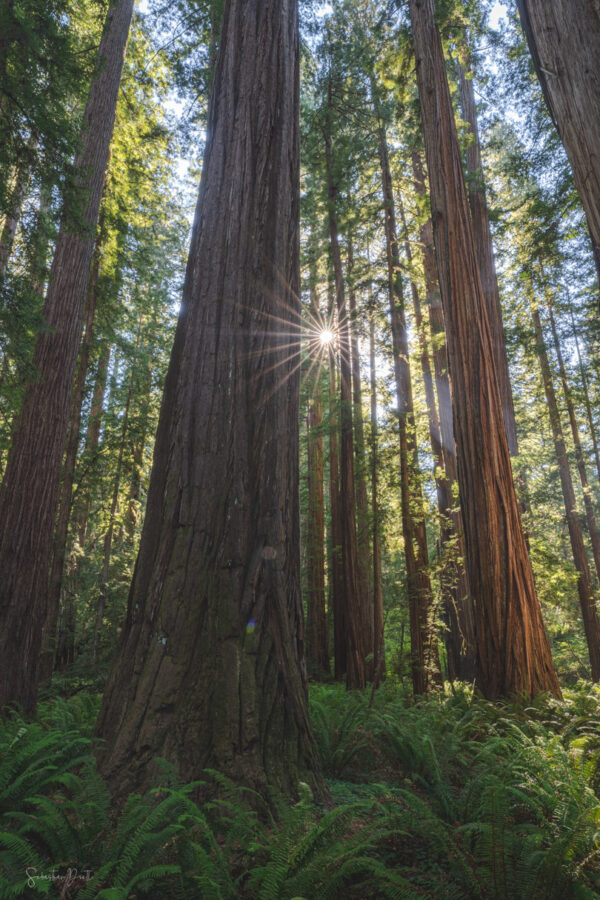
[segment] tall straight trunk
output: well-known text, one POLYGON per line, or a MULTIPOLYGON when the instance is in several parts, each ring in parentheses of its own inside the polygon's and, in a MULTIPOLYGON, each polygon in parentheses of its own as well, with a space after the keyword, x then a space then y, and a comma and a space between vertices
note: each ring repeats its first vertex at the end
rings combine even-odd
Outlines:
POLYGON ((597 576, 600 580, 600 536, 598 532, 592 498, 591 490, 588 479, 586 466, 576 413, 569 384, 553 312, 552 303, 548 294, 546 298, 554 347, 558 363, 560 380, 568 414, 575 451, 576 462, 582 489, 587 524, 597 576))
POLYGON ((325 593, 325 562, 324 493, 323 488, 324 478, 322 422, 322 406, 319 390, 310 401, 307 420, 308 432, 308 531, 307 535, 308 573, 307 629, 306 648, 307 667, 310 674, 321 676, 330 672, 328 645, 325 593))
POLYGON ((329 358, 329 469, 330 515, 331 522, 330 529, 329 583, 331 604, 333 615, 334 662, 334 674, 336 679, 340 680, 345 677, 347 669, 346 620, 342 547, 342 535, 339 468, 339 432, 337 410, 338 406, 336 380, 336 365, 334 349, 330 347, 329 358))
POLYGON ((75 469, 79 443, 82 408, 92 340, 97 298, 97 285, 103 236, 103 228, 100 224, 91 276, 85 328, 81 345, 71 404, 71 408, 59 502, 59 509, 55 531, 52 561, 48 586, 47 613, 44 631, 40 664, 40 681, 48 679, 52 675, 56 630, 59 613, 63 575, 66 553, 68 529, 71 511, 75 469))
POLYGON ((513 399, 504 334, 500 296, 494 256, 484 177, 482 167, 478 122, 472 78, 468 75, 463 66, 459 64, 459 82, 462 116, 469 125, 473 140, 466 150, 466 168, 469 176, 468 191, 476 250, 491 336, 494 361, 510 455, 518 456, 518 443, 513 399))
MULTIPOLYGON (((448 505, 442 518, 441 543, 448 550, 447 567, 442 576, 447 583, 451 601, 444 609, 449 680, 473 681, 475 674, 475 618, 473 601, 470 595, 465 565, 466 553, 462 516, 454 497, 452 486, 458 483, 458 471, 456 449, 454 437, 452 392, 449 374, 444 318, 438 279, 432 222, 429 216, 420 226, 426 293, 433 350, 432 352, 446 483, 449 487, 448 505), (456 545, 450 550, 451 543, 456 545)), ((421 155, 415 150, 411 157, 415 191, 423 201, 427 193, 421 155)))
POLYGON ((10 207, 5 217, 0 235, 0 280, 4 279, 12 252, 17 230, 20 220, 29 180, 29 161, 23 161, 17 171, 15 185, 11 196, 10 207))
MULTIPOLYGON (((356 325, 356 299, 353 281, 354 260, 352 236, 348 234, 348 288, 350 347, 352 371, 352 388, 353 408, 352 415, 354 431, 355 465, 355 480, 358 564, 361 597, 364 605, 364 615, 363 622, 370 654, 374 651, 373 625, 374 621, 373 598, 371 586, 371 557, 370 524, 366 479, 366 461, 363 417, 361 375, 359 348, 356 325)), ((373 671, 373 663, 367 663, 367 674, 370 679, 373 671)))
POLYGON ((309 781, 317 798, 326 796, 309 721, 300 581, 299 529, 299 372, 289 352, 289 333, 299 333, 299 44, 296 0, 226 0, 210 107, 205 155, 180 314, 162 402, 144 525, 120 646, 110 674, 95 733, 104 740, 98 762, 117 800, 151 782, 155 756, 168 759, 186 782, 211 767, 270 798, 274 792, 296 795, 299 780, 309 781))
MULTIPOLYGON (((101 427, 111 351, 111 344, 105 343, 101 349, 94 386, 86 433, 85 446, 85 456, 90 460, 90 464, 93 468, 98 453, 101 427)), ((84 493, 76 518, 76 527, 79 544, 82 550, 85 546, 87 534, 89 511, 91 498, 89 490, 84 493)))
POLYGON ((389 296, 399 427, 402 524, 411 634, 411 663, 413 690, 417 694, 427 693, 435 684, 442 682, 434 620, 434 599, 430 578, 427 540, 418 457, 409 356, 408 336, 405 318, 405 303, 402 282, 393 193, 386 136, 384 126, 378 114, 376 92, 372 92, 378 118, 378 138, 384 210, 389 296))
POLYGON ((596 258, 600 252, 600 107, 598 100, 600 93, 600 20, 597 5, 589 0, 517 0, 517 4, 534 63, 550 113, 559 133, 572 167, 575 182, 586 214, 596 258))
POLYGON ((596 429, 593 417, 587 379, 582 359, 573 310, 571 309, 571 315, 572 333, 574 337, 581 380, 583 390, 586 409, 586 415, 594 452, 594 456, 598 478, 600 482, 600 454, 597 437, 596 429))
POLYGON ((443 305, 454 406, 454 431, 457 447, 461 507, 465 530, 467 567, 471 597, 476 597, 477 685, 488 699, 522 693, 532 696, 544 691, 561 694, 545 632, 517 502, 495 368, 492 343, 468 203, 461 158, 440 37, 435 21, 433 0, 410 0, 410 7, 417 74, 431 192, 432 215, 440 287, 443 305))
POLYGON ((134 0, 120 0, 109 8, 98 54, 98 62, 85 113, 86 125, 81 151, 75 162, 81 192, 86 199, 80 228, 76 229, 67 213, 57 241, 44 310, 47 328, 39 335, 33 362, 40 376, 27 386, 0 492, 0 708, 14 701, 31 713, 36 703, 42 629, 47 615, 47 583, 59 494, 61 463, 66 440, 76 360, 79 347, 103 182, 113 128, 119 86, 134 0))
POLYGON ((595 602, 590 573, 576 502, 575 495, 551 371, 540 318, 536 303, 532 299, 531 312, 536 341, 536 348, 539 359, 556 454, 574 563, 578 576, 578 592, 590 660, 592 679, 596 682, 600 680, 600 622, 595 602))
POLYGON ((338 192, 333 173, 333 157, 329 121, 325 135, 325 151, 328 192, 328 219, 331 251, 334 274, 340 353, 340 491, 341 535, 345 604, 346 665, 346 681, 348 689, 357 689, 365 687, 368 675, 366 658, 371 651, 368 630, 365 626, 368 620, 368 597, 363 596, 359 568, 356 526, 354 448, 352 409, 352 375, 349 319, 338 234, 337 212, 338 192))
POLYGON ((371 310, 369 318, 370 399, 371 442, 370 440, 371 460, 372 529, 373 587, 373 608, 374 622, 373 626, 374 666, 374 683, 376 687, 385 673, 384 616, 382 574, 381 529, 379 506, 378 469, 379 463, 377 407, 377 392, 375 358, 375 327, 373 310, 371 310))

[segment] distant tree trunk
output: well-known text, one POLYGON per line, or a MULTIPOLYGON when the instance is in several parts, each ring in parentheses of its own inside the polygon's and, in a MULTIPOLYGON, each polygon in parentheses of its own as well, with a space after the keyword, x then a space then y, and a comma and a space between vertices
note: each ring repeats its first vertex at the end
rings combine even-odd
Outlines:
POLYGON ((593 448, 597 474, 600 482, 600 454, 598 444, 596 429, 593 417, 587 379, 580 350, 573 310, 571 309, 571 316, 572 332, 575 342, 581 380, 584 396, 589 430, 593 448))
POLYGON ((40 664, 40 682, 49 679, 52 673, 55 645, 56 629, 59 613, 64 566, 66 554, 68 529, 71 511, 75 469, 79 443, 82 408, 92 340, 97 298, 97 285, 103 236, 102 223, 99 228, 89 292, 87 313, 84 333, 81 345, 72 399, 70 416, 59 501, 59 510, 54 537, 54 546, 48 588, 47 613, 44 631, 40 664))
POLYGON ((12 252, 17 229, 20 221, 30 175, 29 161, 22 161, 17 171, 15 184, 10 201, 10 207, 5 217, 0 236, 0 281, 5 277, 12 252))
POLYGON ((331 603, 333 615, 334 659, 334 674, 336 679, 340 680, 345 677, 347 669, 346 626, 342 541, 341 510, 339 482, 339 452, 337 407, 336 368, 334 351, 330 347, 329 358, 329 476, 330 498, 330 515, 331 521, 330 534, 329 582, 331 603))
POLYGON ((75 162, 81 189, 86 198, 82 217, 85 230, 76 229, 68 213, 58 239, 43 313, 48 327, 39 335, 33 363, 41 376, 27 386, 0 492, 0 706, 17 702, 30 714, 36 703, 42 630, 46 617, 47 583, 59 494, 60 472, 68 425, 76 359, 78 353, 103 182, 114 121, 119 86, 134 0, 120 0, 110 7, 98 53, 98 62, 85 113, 86 126, 81 151, 75 162))
MULTIPOLYGON (((447 569, 443 574, 451 594, 451 603, 445 606, 446 642, 449 680, 473 681, 475 674, 475 619, 473 602, 470 596, 465 564, 466 554, 462 516, 452 492, 452 485, 458 484, 458 472, 453 420, 453 405, 448 363, 444 318, 439 287, 431 217, 427 217, 420 227, 426 290, 433 350, 433 359, 446 483, 449 487, 448 502, 442 522, 441 544, 448 550, 447 569), (455 536, 456 546, 450 551, 451 536, 455 536)), ((415 190, 423 200, 427 193, 421 156, 415 150, 412 154, 412 166, 415 190)))
POLYGON ((338 330, 340 345, 340 485, 341 535, 345 604, 346 665, 346 681, 348 689, 359 689, 365 687, 367 679, 367 657, 371 650, 365 630, 365 610, 368 606, 368 598, 362 595, 359 571, 356 526, 355 497, 354 446, 352 412, 352 379, 349 311, 346 302, 344 281, 339 243, 336 207, 338 199, 338 192, 333 173, 333 161, 329 121, 325 133, 325 151, 328 192, 328 222, 335 283, 335 294, 338 317, 338 330))
POLYGON ((517 4, 533 60, 551 116, 557 128, 572 166, 574 178, 587 218, 596 256, 600 253, 600 163, 599 158, 600 134, 600 19, 596 3, 589 0, 517 0, 517 4))
MULTIPOLYGON (((84 452, 91 465, 93 465, 98 452, 106 389, 111 351, 110 344, 104 343, 101 349, 98 364, 87 427, 84 452)), ((88 525, 88 518, 91 499, 89 489, 83 495, 76 519, 76 529, 81 550, 85 547, 88 525)))
POLYGON ((550 298, 546 297, 554 346, 558 362, 562 389, 568 413, 575 451, 576 461, 582 489, 588 530, 592 547, 596 573, 600 581, 600 537, 597 527, 590 486, 588 481, 587 472, 576 413, 565 367, 550 298))
POLYGON ((377 407, 377 391, 375 361, 375 327, 373 310, 371 310, 369 320, 370 392, 371 450, 372 532, 374 632, 373 640, 374 652, 374 683, 376 687, 385 675, 384 615, 382 578, 381 529, 379 507, 378 469, 379 463, 377 407))
POLYGON ((542 619, 513 483, 509 452, 493 358, 493 350, 469 209, 461 158, 440 37, 435 22, 433 0, 410 0, 410 5, 417 74, 431 192, 432 213, 439 278, 443 302, 454 405, 454 432, 457 444, 461 507, 465 529, 467 566, 471 596, 476 598, 477 684, 487 699, 522 693, 533 696, 545 690, 561 695, 542 619))
POLYGON ((532 300, 531 311, 536 340, 536 348, 539 359, 558 465, 574 564, 578 574, 578 591, 590 661, 593 681, 600 681, 600 623, 594 597, 586 552, 582 534, 571 475, 549 361, 536 302, 532 300))
POLYGON ((462 114, 465 120, 469 124, 473 140, 466 150, 466 166, 469 177, 468 191, 478 263, 485 299, 499 390, 510 455, 518 456, 518 443, 513 399, 503 327, 502 312, 494 255, 482 163, 476 105, 472 78, 459 63, 459 84, 462 114))
POLYGON ((327 794, 320 776, 308 715, 299 555, 299 371, 289 352, 289 333, 298 334, 299 306, 299 53, 296 0, 226 0, 209 114, 204 162, 180 314, 160 414, 145 520, 120 647, 110 674, 95 733, 104 740, 98 763, 117 801, 151 782, 156 755, 171 761, 184 781, 199 778, 208 766, 272 799, 272 791, 296 795, 300 778, 311 783, 316 799, 327 794))
POLYGON ((324 526, 323 461, 322 408, 319 390, 317 390, 309 402, 307 422, 308 426, 308 485, 309 497, 307 545, 308 559, 308 587, 306 652, 308 672, 319 677, 330 672, 328 645, 325 594, 325 560, 324 549, 325 533, 324 526))
MULTIPOLYGON (((394 201, 385 128, 379 116, 378 137, 383 197, 391 324, 399 425, 402 526, 404 542, 411 635, 411 659, 413 690, 417 694, 427 693, 435 684, 442 683, 434 618, 434 599, 430 578, 427 540, 418 457, 409 356, 408 338, 405 317, 405 304, 400 269, 400 259, 396 228, 394 201)), ((372 92, 378 114, 376 94, 372 92)))
MULTIPOLYGON (((348 288, 350 344, 352 371, 353 422, 354 430, 356 502, 357 526, 357 543, 360 589, 363 605, 363 626, 370 655, 374 652, 373 635, 374 619, 373 598, 370 575, 371 565, 370 526, 366 479, 366 465, 359 346, 356 327, 356 299, 353 281, 354 258, 352 236, 348 234, 348 288)), ((372 679, 374 660, 367 662, 367 678, 372 679)))

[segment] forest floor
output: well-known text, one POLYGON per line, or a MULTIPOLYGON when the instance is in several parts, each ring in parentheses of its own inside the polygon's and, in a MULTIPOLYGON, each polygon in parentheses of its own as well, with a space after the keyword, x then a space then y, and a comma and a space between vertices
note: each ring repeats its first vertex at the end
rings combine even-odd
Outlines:
POLYGON ((160 786, 144 795, 130 797, 116 825, 112 820, 108 793, 91 757, 91 733, 100 697, 90 686, 70 682, 71 697, 50 696, 41 702, 35 722, 14 718, 0 726, 0 897, 52 897, 115 900, 234 900, 298 900, 320 898, 519 898, 557 900, 600 897, 600 688, 583 683, 565 692, 564 701, 542 698, 532 704, 493 705, 475 697, 464 685, 428 700, 414 701, 402 687, 388 678, 369 709, 370 691, 347 693, 341 685, 311 685, 311 718, 333 801, 331 810, 319 809, 304 785, 298 803, 281 802, 276 818, 249 810, 242 791, 215 773, 205 773, 221 787, 220 803, 199 807, 193 799, 193 785, 181 785, 166 764, 160 786))

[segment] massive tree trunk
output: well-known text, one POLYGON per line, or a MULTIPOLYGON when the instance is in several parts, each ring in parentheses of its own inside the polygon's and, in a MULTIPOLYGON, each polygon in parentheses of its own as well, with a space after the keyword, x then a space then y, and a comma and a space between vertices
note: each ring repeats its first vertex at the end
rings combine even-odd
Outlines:
MULTIPOLYGON (((474 604, 470 595, 465 564, 466 555, 462 517, 451 487, 458 482, 456 447, 454 437, 452 393, 449 374, 444 318, 439 287, 431 217, 427 217, 420 228, 426 291, 433 351, 433 359, 445 476, 449 491, 447 498, 449 504, 442 519, 441 542, 447 553, 442 577, 448 586, 448 598, 451 602, 444 609, 449 680, 473 681, 475 675, 475 635, 474 604)), ((421 155, 415 150, 411 156, 415 190, 423 202, 427 193, 421 155)))
POLYGON ((597 260, 600 253, 600 103, 600 17, 596 3, 591 0, 517 0, 522 23, 547 104, 572 166, 575 181, 586 215, 597 260))
POLYGON ((328 217, 331 251, 335 282, 335 294, 338 317, 338 331, 340 346, 340 484, 341 538, 345 601, 346 678, 348 689, 362 689, 366 684, 368 673, 367 657, 372 651, 368 626, 369 600, 363 593, 365 585, 360 579, 356 523, 354 445, 352 407, 352 374, 350 328, 339 242, 337 216, 338 190, 333 171, 333 157, 330 124, 328 119, 325 134, 325 152, 327 172, 328 200, 328 217))
POLYGON ((104 33, 99 47, 97 68, 85 112, 86 125, 82 150, 75 163, 85 207, 81 212, 83 228, 76 228, 68 211, 58 239, 44 309, 47 327, 38 338, 33 364, 41 376, 28 385, 14 434, 13 442, 0 493, 0 707, 16 701, 29 713, 34 709, 37 695, 40 646, 46 611, 47 584, 59 493, 60 472, 67 431, 76 360, 79 347, 103 182, 106 168, 127 39, 134 0, 121 0, 109 8, 104 33))
POLYGON ((574 564, 578 574, 578 591, 590 661, 592 678, 596 682, 600 680, 600 623, 594 597, 589 566, 580 523, 561 421, 546 347, 540 318, 536 303, 532 300, 532 319, 536 340, 536 348, 540 364, 559 472, 572 551, 574 564))
POLYGON ((502 319, 502 311, 492 241, 490 223, 482 165, 477 114, 472 78, 467 74, 463 66, 459 64, 459 81, 462 115, 471 128, 472 141, 466 150, 466 165, 469 176, 468 191, 478 263, 485 299, 497 377, 510 454, 515 457, 518 453, 518 444, 514 408, 502 319))
MULTIPOLYGON (((386 136, 384 126, 378 116, 378 137, 383 198, 390 311, 399 425, 402 526, 404 542, 411 638, 411 664, 413 689, 416 694, 426 693, 437 683, 441 683, 441 675, 434 618, 434 599, 430 577, 426 531, 416 435, 405 308, 396 225, 394 201, 386 136)), ((373 90, 373 97, 378 115, 376 95, 373 90)))
POLYGON ((494 356, 469 209, 461 158, 440 37, 435 22, 433 0, 410 0, 417 74, 431 192, 432 215, 440 286, 444 311, 454 406, 454 430, 458 454, 458 473, 466 542, 467 569, 471 596, 475 599, 477 646, 477 685, 488 699, 522 693, 532 696, 544 691, 561 694, 543 624, 514 488, 499 390, 493 362, 494 356))
POLYGON ((295 795, 299 778, 310 781, 318 798, 324 796, 308 714, 300 585, 298 432, 299 372, 289 350, 290 332, 298 334, 299 60, 296 0, 227 0, 210 106, 204 164, 179 319, 162 403, 144 526, 120 647, 109 678, 96 730, 104 742, 99 754, 100 768, 117 798, 150 783, 156 755, 171 760, 184 780, 197 778, 209 766, 270 797, 272 789, 295 795))

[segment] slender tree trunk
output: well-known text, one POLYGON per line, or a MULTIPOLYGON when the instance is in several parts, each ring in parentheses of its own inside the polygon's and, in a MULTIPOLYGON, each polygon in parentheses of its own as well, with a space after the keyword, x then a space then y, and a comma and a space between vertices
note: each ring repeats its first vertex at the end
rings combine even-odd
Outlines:
POLYGON ((117 799, 150 783, 156 755, 173 762, 186 782, 211 767, 270 798, 273 790, 295 795, 300 778, 310 783, 317 799, 325 796, 309 721, 300 587, 298 430, 299 372, 289 352, 289 333, 298 334, 299 254, 299 53, 296 0, 227 0, 211 99, 203 170, 181 308, 160 414, 145 520, 120 647, 109 677, 96 731, 103 740, 99 766, 117 799))
POLYGON ((46 617, 47 584, 58 500, 61 466, 68 425, 76 359, 80 342, 94 241, 125 50, 134 0, 120 0, 108 9, 106 25, 98 53, 98 65, 86 109, 86 126, 82 150, 74 164, 87 199, 83 213, 84 231, 74 229, 68 215, 58 238, 44 310, 47 327, 38 338, 33 364, 41 375, 27 387, 0 493, 0 708, 16 701, 30 714, 36 703, 42 630, 46 617))
POLYGON ((572 331, 575 342, 581 380, 583 389, 589 430, 593 448, 597 474, 600 482, 600 455, 595 425, 593 417, 589 393, 587 378, 581 355, 579 341, 573 311, 571 308, 571 317, 572 331))
POLYGON ((592 587, 590 572, 577 509, 575 495, 550 366, 539 314, 536 303, 532 300, 531 307, 532 319, 536 340, 536 347, 540 365, 558 465, 574 564, 578 574, 578 591, 591 667, 592 679, 596 682, 600 680, 600 624, 592 587))
MULTIPOLYGON (((353 279, 354 260, 352 236, 348 235, 348 287, 350 346, 352 369, 352 386, 353 408, 352 415, 354 430, 357 537, 358 567, 360 583, 360 591, 363 602, 363 622, 369 654, 374 652, 374 613, 370 574, 371 570, 370 523, 366 481, 366 465, 359 347, 356 326, 356 300, 353 279)), ((374 661, 367 663, 367 678, 371 680, 374 669, 374 661)))
POLYGON ((461 506, 465 530, 467 566, 471 596, 476 598, 477 684, 488 699, 522 693, 532 696, 544 691, 561 694, 543 624, 514 487, 499 390, 493 362, 493 349, 481 280, 441 42, 435 21, 433 0, 410 0, 410 5, 417 74, 431 192, 432 216, 439 276, 445 320, 454 405, 454 432, 457 445, 461 506))
POLYGON ((510 455, 518 456, 518 443, 513 399, 504 334, 500 296, 497 278, 482 163, 476 105, 472 79, 459 63, 459 84, 462 114, 470 128, 473 140, 466 150, 466 165, 468 176, 468 196, 471 212, 476 250, 492 343, 494 361, 510 455))
MULTIPOLYGON (((328 121, 325 136, 325 150, 328 190, 328 216, 331 250, 335 282, 335 294, 338 317, 338 330, 340 345, 340 493, 341 535, 345 604, 346 666, 346 681, 348 689, 357 689, 365 687, 367 679, 367 658, 371 649, 364 625, 369 601, 361 593, 361 582, 359 573, 355 502, 354 446, 352 412, 352 379, 350 329, 338 235, 336 207, 338 199, 337 186, 334 179, 330 127, 328 121)), ((328 89, 331 94, 331 81, 328 89)))
POLYGON ((53 554, 48 587, 47 614, 42 644, 42 653, 40 663, 40 682, 49 679, 52 673, 55 646, 56 628, 58 620, 67 544, 68 529, 71 511, 75 469, 79 443, 82 408, 92 340, 97 298, 97 285, 103 236, 102 223, 99 228, 91 279, 85 328, 80 351, 71 405, 71 409, 59 502, 59 511, 55 530, 53 554))
POLYGON ((379 507, 378 469, 379 463, 377 407, 377 391, 375 361, 375 327, 373 310, 371 310, 369 318, 370 395, 371 447, 371 472, 373 583, 374 635, 373 639, 374 653, 374 685, 376 688, 385 674, 384 615, 382 577, 381 530, 379 507))
POLYGON ((330 596, 333 615, 334 661, 334 674, 336 679, 340 680, 345 677, 347 669, 346 624, 342 546, 341 509, 339 483, 339 453, 337 407, 336 368, 334 351, 330 347, 329 360, 329 474, 331 527, 330 528, 330 550, 329 573, 330 596))
POLYGON ((550 113, 560 135, 571 164, 576 185, 586 214, 596 256, 600 251, 600 107, 597 100, 600 95, 600 15, 590 0, 517 0, 517 4, 534 63, 550 113))
MULTIPOLYGON (((448 503, 442 522, 441 544, 447 549, 447 565, 443 577, 452 593, 452 602, 445 606, 446 644, 449 680, 473 681, 475 674, 475 618, 473 601, 470 595, 465 565, 466 553, 462 516, 451 487, 458 482, 457 454, 454 437, 452 392, 449 374, 444 318, 439 287, 431 217, 427 218, 420 227, 420 237, 422 245, 426 292, 433 349, 433 360, 446 482, 449 487, 448 503)), ((423 168, 420 155, 415 151, 412 155, 412 165, 415 189, 420 198, 425 199, 427 193, 423 168)))
MULTIPOLYGON (((442 683, 434 619, 434 599, 430 579, 427 540, 418 458, 407 331, 405 317, 405 304, 400 269, 400 260, 396 229, 394 202, 385 130, 375 106, 379 121, 378 136, 384 210, 391 324, 399 424, 402 526, 404 541, 411 634, 411 659, 413 690, 417 694, 427 693, 435 683, 442 683)), ((374 104, 378 103, 373 90, 374 104)))
POLYGON ((13 248, 15 238, 21 215, 29 180, 29 163, 24 161, 18 168, 15 185, 12 193, 9 210, 4 220, 0 237, 0 281, 5 278, 13 248))
MULTIPOLYGON (((85 447, 85 455, 93 467, 98 452, 106 389, 111 348, 106 342, 101 349, 92 398, 86 434, 85 447)), ((81 502, 81 507, 77 514, 76 521, 76 528, 80 548, 84 549, 87 535, 89 511, 91 499, 90 492, 86 491, 81 502)))
POLYGON ((552 303, 547 294, 546 299, 554 345, 559 367, 559 373, 564 397, 567 408, 575 450, 576 461, 582 489, 588 530, 592 547, 595 568, 598 579, 600 580, 600 536, 598 532, 592 498, 591 490, 588 479, 585 460, 576 413, 565 367, 553 312, 552 303))

